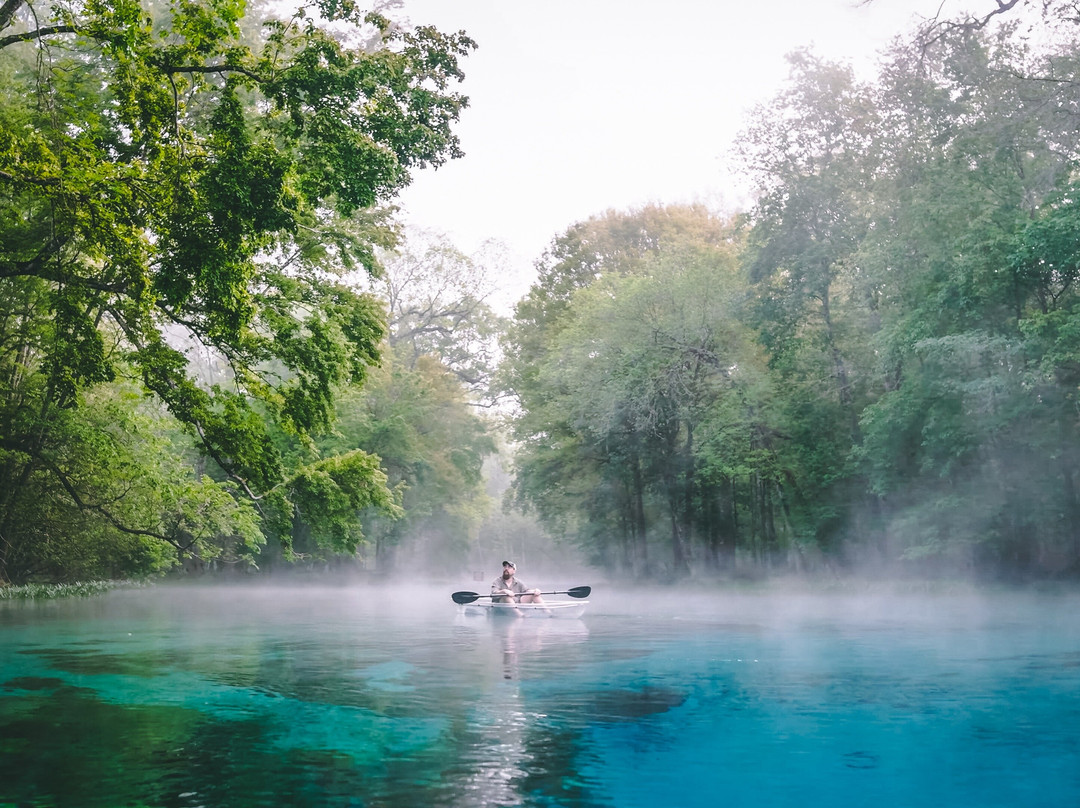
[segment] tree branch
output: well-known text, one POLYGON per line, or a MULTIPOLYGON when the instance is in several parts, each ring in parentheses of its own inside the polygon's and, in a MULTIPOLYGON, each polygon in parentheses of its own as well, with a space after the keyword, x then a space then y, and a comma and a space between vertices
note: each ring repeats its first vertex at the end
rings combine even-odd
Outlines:
POLYGON ((980 30, 986 27, 992 19, 1009 11, 1027 0, 995 0, 996 8, 981 17, 969 16, 958 22, 950 20, 940 20, 941 7, 937 13, 921 30, 918 38, 923 52, 952 33, 958 31, 964 32, 980 30))
POLYGON ((25 0, 6 0, 0 8, 0 30, 3 30, 9 26, 18 10, 25 2, 25 0))
MULTIPOLYGON (((186 419, 177 419, 187 424, 196 432, 202 449, 248 497, 254 504, 260 513, 264 513, 260 501, 279 486, 274 487, 262 494, 256 494, 250 487, 247 481, 237 473, 233 464, 219 452, 208 438, 202 421, 196 417, 186 419)), ((116 312, 110 310, 114 320, 136 350, 142 350, 145 346, 140 336, 123 317, 119 317, 116 312)), ((164 384, 175 392, 177 385, 171 378, 161 377, 164 384)), ((146 382, 144 374, 144 385, 164 399, 160 392, 146 382)), ((171 410, 168 400, 165 399, 166 406, 171 410)))
POLYGON ((21 177, 2 171, 0 171, 0 179, 7 180, 13 182, 26 182, 37 185, 53 186, 60 184, 60 178, 21 177))
MULTIPOLYGON (((238 73, 258 82, 262 82, 264 77, 242 66, 228 64, 216 65, 182 65, 172 64, 164 60, 151 57, 146 62, 169 76, 179 73, 221 74, 228 73, 238 73)), ((42 27, 29 31, 9 35, 0 39, 0 49, 19 42, 32 41, 59 34, 70 34, 79 33, 79 27, 67 24, 42 27)), ((10 23, 10 17, 25 0, 7 0, 6 4, 0 8, 0 31, 10 23), (5 24, 4 12, 10 15, 5 24), (14 6, 8 13, 8 6, 14 6)), ((111 37, 107 36, 97 38, 106 40, 111 37)))
POLYGON ((980 21, 978 18, 970 18, 967 22, 962 24, 971 29, 980 29, 986 26, 993 17, 1006 12, 1010 10, 1024 0, 996 0, 997 8, 984 16, 980 21))
POLYGON ((56 26, 49 26, 17 34, 9 35, 0 39, 0 49, 19 42, 31 41, 57 34, 68 34, 77 33, 76 27, 69 25, 58 25, 56 26))
POLYGON ((66 239, 62 240, 54 238, 43 252, 29 261, 5 266, 0 265, 0 278, 33 276, 60 285, 79 287, 122 296, 128 291, 124 285, 110 284, 91 277, 64 274, 50 269, 50 260, 67 243, 66 239))
POLYGON ((218 65, 176 65, 151 57, 146 60, 163 73, 170 76, 179 73, 195 73, 206 74, 217 73, 221 74, 228 73, 236 73, 246 76, 256 82, 262 82, 266 79, 261 75, 241 66, 228 64, 218 65))
POLYGON ((101 505, 85 502, 74 485, 55 463, 38 454, 37 458, 44 468, 49 470, 68 494, 79 509, 96 513, 102 516, 118 530, 126 534, 144 536, 160 540, 183 550, 178 543, 167 536, 158 532, 128 527, 107 509, 101 505))

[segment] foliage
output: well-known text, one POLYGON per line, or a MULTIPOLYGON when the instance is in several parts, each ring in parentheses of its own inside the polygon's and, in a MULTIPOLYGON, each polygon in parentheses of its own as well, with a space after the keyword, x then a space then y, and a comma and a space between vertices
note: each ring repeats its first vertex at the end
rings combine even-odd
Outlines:
POLYGON ((329 560, 356 555, 386 571, 399 556, 447 569, 469 555, 488 507, 481 467, 493 450, 489 424, 474 411, 512 394, 517 503, 533 508, 543 525, 616 572, 650 577, 829 565, 864 562, 910 570, 1050 576, 1080 573, 1080 297, 1080 117, 1075 102, 1080 56, 1069 3, 1042 3, 1044 17, 1023 16, 1015 0, 955 20, 935 19, 885 52, 875 81, 804 51, 792 55, 790 82, 752 116, 739 152, 759 194, 747 216, 731 220, 694 205, 652 206, 591 217, 559 234, 537 264, 537 279, 507 325, 488 308, 489 265, 434 236, 396 246, 389 202, 414 170, 460 153, 451 128, 466 100, 452 89, 471 41, 427 28, 404 30, 348 4, 303 5, 291 19, 256 19, 232 0, 141 7, 130 0, 46 6, 10 0, 0 13, 0 580, 76 580, 158 572, 192 560, 246 565, 293 557, 329 560))
MULTIPOLYGON (((564 299, 553 298, 537 287, 517 312, 547 322, 542 359, 510 364, 523 410, 515 426, 519 449, 518 496, 536 507, 548 526, 577 534, 603 563, 641 576, 665 569, 680 575, 688 571, 694 537, 704 540, 710 562, 717 565, 726 543, 733 551, 737 542, 732 524, 711 518, 719 500, 727 500, 743 448, 731 441, 733 430, 753 431, 764 427, 746 396, 755 394, 761 360, 739 318, 739 289, 734 260, 735 231, 701 209, 671 209, 665 217, 652 211, 605 217, 611 255, 633 256, 623 264, 616 259, 610 272, 602 256, 594 279, 564 299), (643 256, 632 243, 619 245, 615 235, 649 232, 637 224, 643 220, 695 225, 668 229, 662 225, 643 256), (697 240, 687 233, 710 233, 714 237, 697 240)), ((592 259, 566 255, 561 265, 572 272, 592 259)), ((538 286, 553 288, 568 282, 552 271, 538 286)), ((508 354, 523 356, 515 345, 508 354)))
POLYGON ((386 575, 402 562, 412 569, 444 570, 459 566, 477 538, 477 531, 491 504, 484 493, 481 469, 485 458, 495 450, 488 422, 477 414, 477 406, 489 400, 487 378, 491 372, 493 335, 500 321, 482 301, 486 294, 483 262, 466 257, 441 236, 408 231, 406 240, 392 251, 381 254, 384 276, 369 283, 373 293, 386 302, 388 336, 381 348, 381 365, 370 370, 365 385, 347 388, 338 401, 339 418, 331 432, 317 438, 312 447, 278 436, 283 455, 304 466, 314 457, 349 457, 372 465, 363 473, 379 480, 367 490, 370 501, 347 501, 331 486, 332 468, 316 462, 317 473, 298 476, 290 498, 299 504, 297 518, 283 527, 289 531, 287 543, 297 556, 321 563, 356 563, 386 575), (344 513, 359 510, 363 528, 348 526, 351 532, 336 532, 336 503, 344 513), (333 542, 315 540, 318 535, 332 536, 333 542))
POLYGON ((684 575, 694 560, 737 572, 751 563, 799 568, 857 562, 927 573, 971 572, 1001 575, 1074 575, 1080 572, 1080 436, 1076 405, 1080 382, 1078 124, 1074 98, 1080 58, 1068 4, 1049 3, 1044 21, 1010 19, 1011 1, 986 14, 930 25, 885 53, 877 81, 859 82, 851 70, 803 52, 793 54, 791 81, 751 119, 739 151, 760 192, 742 234, 727 234, 744 273, 738 278, 710 247, 708 216, 696 228, 659 225, 694 216, 681 208, 598 217, 574 226, 554 242, 509 330, 505 380, 518 396, 519 498, 533 505, 546 523, 578 537, 597 560, 640 574, 656 574, 656 548, 670 554, 665 570, 684 575))
MULTIPOLYGON (((409 172, 460 154, 451 126, 467 101, 450 86, 462 78, 457 61, 474 46, 464 34, 444 35, 427 26, 405 31, 350 4, 302 4, 290 19, 265 18, 261 37, 243 37, 245 4, 229 0, 142 7, 132 0, 46 6, 15 0, 0 9, 0 235, 0 531, 0 580, 7 575, 7 555, 16 544, 40 545, 41 536, 20 533, 29 523, 24 507, 44 489, 60 490, 70 516, 133 535, 175 536, 188 553, 209 546, 198 530, 234 536, 251 549, 253 502, 269 535, 281 535, 300 491, 310 511, 316 492, 370 505, 389 501, 370 492, 379 481, 374 464, 346 460, 337 481, 355 491, 312 485, 330 458, 304 468, 287 465, 273 436, 277 427, 302 442, 330 427, 338 390, 363 381, 386 330, 381 304, 344 283, 339 275, 358 266, 375 272, 374 245, 390 243, 384 219, 372 210, 409 182, 409 172), (107 498, 85 497, 86 469, 60 450, 79 421, 84 392, 116 378, 129 368, 189 433, 200 451, 225 476, 211 484, 197 476, 161 497, 160 508, 117 510, 107 498), (219 386, 194 377, 184 345, 220 356, 229 371, 219 386), (343 26, 363 45, 350 46, 330 32, 343 26), (230 506, 221 496, 224 490, 250 504, 230 506)), ((335 545, 357 534, 356 517, 332 502, 324 513, 338 517, 322 536, 335 545)), ((86 435, 86 461, 97 438, 86 435)), ((79 535, 97 528, 72 523, 79 535)))
POLYGON ((29 584, 21 586, 0 586, 0 600, 39 600, 75 597, 92 597, 115 589, 118 584, 111 581, 87 581, 64 584, 29 584))
MULTIPOLYGON (((853 220, 847 214, 827 219, 839 238, 830 276, 844 306, 830 311, 835 339, 822 339, 816 363, 807 326, 787 330, 791 342, 768 341, 775 367, 792 380, 822 379, 831 363, 833 379, 847 378, 851 395, 837 400, 857 422, 849 432, 802 384, 791 389, 793 435, 803 457, 825 460, 799 464, 816 500, 829 506, 810 523, 819 546, 842 546, 861 556, 976 569, 1061 571, 1071 550, 1059 520, 1075 508, 1068 481, 1073 473, 1055 445, 1065 420, 1052 404, 1061 395, 1039 369, 1041 348, 1026 337, 1053 307, 1070 300, 1068 216, 1059 187, 1073 169, 1077 142, 1059 105, 1060 87, 1028 76, 1043 71, 1067 72, 1070 60, 1040 58, 1009 28, 895 47, 877 85, 861 92, 866 144, 840 150, 853 220), (834 229, 844 221, 861 221, 857 230, 834 229)), ((754 271, 791 236, 773 225, 767 202, 755 222, 749 268, 754 271)), ((805 178, 788 174, 789 160, 777 160, 769 199, 796 200, 805 178)), ((817 184, 837 161, 820 159, 810 175, 817 184)), ((820 87, 832 74, 828 69, 795 80, 820 87)), ((762 300, 775 300, 775 285, 758 281, 762 300)), ((763 335, 776 333, 771 311, 764 310, 763 335)), ((779 263, 784 282, 801 276, 779 263)), ((849 96, 832 93, 827 111, 849 96)), ((811 240, 819 247, 828 242, 818 233, 811 240)), ((812 252, 799 248, 794 253, 801 260, 812 252)))
POLYGON ((15 457, 27 471, 20 485, 7 491, 9 510, 3 557, 11 580, 79 580, 102 574, 116 578, 147 575, 166 570, 186 556, 234 562, 251 559, 263 542, 254 504, 234 495, 232 483, 195 478, 183 455, 190 442, 159 407, 151 406, 133 387, 116 384, 98 386, 80 396, 79 406, 59 411, 41 441, 37 464, 15 457))
POLYGON ((481 472, 484 458, 495 450, 486 423, 468 408, 460 381, 435 355, 414 356, 401 348, 387 350, 381 367, 373 371, 366 387, 352 390, 341 402, 342 415, 333 436, 319 442, 329 452, 340 446, 359 446, 378 457, 389 488, 395 492, 399 518, 392 521, 374 514, 375 501, 367 506, 373 550, 368 559, 383 573, 394 569, 397 550, 422 560, 424 569, 445 569, 458 562, 472 542, 488 504, 483 492, 481 472))
POLYGON ((494 393, 492 383, 498 356, 497 337, 504 327, 504 320, 494 313, 488 301, 495 290, 483 255, 467 256, 438 235, 412 231, 403 243, 382 257, 384 272, 375 290, 387 301, 389 344, 413 368, 421 356, 436 356, 447 369, 456 376, 475 403, 490 407, 494 393))

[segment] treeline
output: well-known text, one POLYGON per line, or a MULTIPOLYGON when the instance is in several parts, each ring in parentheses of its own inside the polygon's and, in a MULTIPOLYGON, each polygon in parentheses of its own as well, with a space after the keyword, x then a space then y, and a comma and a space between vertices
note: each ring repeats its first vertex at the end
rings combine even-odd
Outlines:
POLYGON ((485 483, 484 462, 514 452, 513 502, 613 574, 655 579, 876 565, 881 568, 1051 577, 1080 573, 1078 449, 1080 214, 1078 191, 1080 49, 1066 15, 1022 30, 1005 5, 988 19, 935 24, 889 51, 874 82, 804 52, 793 56, 790 83, 751 119, 738 156, 758 186, 758 203, 745 214, 722 216, 694 204, 605 213, 568 228, 539 260, 537 281, 506 321, 486 304, 501 264, 493 252, 467 257, 439 238, 401 234, 389 205, 413 171, 460 155, 453 127, 467 99, 455 90, 471 40, 325 2, 302 5, 290 19, 232 4, 101 2, 52 7, 13 0, 0 13, 0 584, 120 578, 180 571, 357 568, 460 573, 508 547, 547 542, 519 517, 500 516, 501 468, 485 483))
MULTIPOLYGON (((445 538, 439 564, 470 536, 485 508, 480 466, 493 444, 455 373, 476 375, 481 369, 454 354, 459 345, 484 339, 491 322, 466 284, 403 284, 407 261, 387 204, 417 170, 461 154, 453 127, 467 100, 456 88, 472 40, 426 27, 404 27, 347 3, 301 3, 281 17, 241 2, 143 4, 135 0, 56 4, 14 0, 0 7, 0 584, 152 575, 172 569, 267 569, 287 563, 378 562, 405 531, 445 538)), ((441 264, 467 277, 466 257, 444 254, 441 264)))
POLYGON ((1079 47, 1075 24, 1053 17, 1035 26, 941 23, 890 49, 874 82, 859 82, 850 69, 803 52, 791 57, 791 80, 772 102, 755 111, 739 153, 760 192, 750 213, 725 219, 693 205, 605 214, 568 229, 539 264, 539 280, 518 306, 509 339, 506 385, 519 395, 517 496, 534 507, 552 529, 585 542, 596 564, 641 577, 815 569, 854 564, 895 572, 1052 576, 1080 574, 1080 322, 1079 47))

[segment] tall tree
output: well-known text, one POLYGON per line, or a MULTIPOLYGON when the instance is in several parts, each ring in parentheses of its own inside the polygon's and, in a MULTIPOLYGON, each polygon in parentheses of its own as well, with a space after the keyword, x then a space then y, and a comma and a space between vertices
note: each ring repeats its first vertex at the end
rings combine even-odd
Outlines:
POLYGON ((822 60, 805 51, 792 54, 790 82, 773 101, 756 110, 741 149, 745 167, 760 188, 743 262, 755 293, 755 323, 772 369, 782 381, 786 428, 800 473, 800 506, 805 518, 802 534, 813 544, 833 546, 846 531, 847 503, 861 496, 862 482, 851 476, 846 454, 860 440, 859 413, 867 398, 866 351, 877 321, 876 300, 856 256, 871 226, 872 183, 880 167, 880 117, 870 87, 857 81, 849 67, 822 60))
MULTIPOLYGON (((484 262, 465 256, 442 236, 410 230, 401 244, 381 256, 384 275, 369 285, 388 306, 388 332, 379 368, 371 370, 367 385, 351 388, 340 403, 341 416, 332 435, 318 441, 319 448, 332 454, 358 448, 377 457, 400 506, 398 518, 392 520, 371 512, 364 514, 370 526, 362 560, 382 573, 392 572, 400 558, 413 569, 437 572, 462 564, 490 504, 484 492, 481 474, 484 458, 495 451, 490 423, 478 413, 478 407, 490 400, 490 380, 500 320, 484 302, 490 291, 484 262)), ((306 552, 317 551, 305 540, 306 552)))
POLYGON ((493 376, 498 357, 498 337, 504 327, 504 321, 492 310, 489 300, 496 291, 483 255, 467 256, 438 234, 411 231, 403 243, 383 256, 384 275, 375 286, 387 303, 389 323, 389 345, 401 349, 398 356, 413 365, 421 356, 435 356, 457 377, 477 405, 490 406, 493 398, 493 376))
POLYGON ((747 257, 750 278, 760 289, 763 335, 777 365, 791 367, 790 356, 799 349, 815 344, 833 380, 833 394, 857 434, 854 418, 857 393, 848 365, 840 307, 847 295, 858 296, 857 271, 852 258, 868 228, 868 183, 877 162, 877 114, 868 88, 857 83, 850 68, 822 61, 803 51, 790 56, 793 70, 790 86, 771 103, 757 110, 743 147, 745 164, 762 191, 755 210, 747 257))
POLYGON ((490 504, 484 492, 482 473, 484 458, 495 451, 488 424, 468 405, 467 394, 459 380, 435 355, 412 356, 401 347, 387 349, 380 367, 374 370, 364 388, 355 388, 341 401, 341 416, 334 435, 320 440, 319 445, 334 452, 359 448, 376 456, 401 509, 392 519, 372 508, 363 514, 368 524, 362 558, 369 567, 387 575, 399 566, 399 557, 412 563, 409 568, 434 573, 456 568, 466 556, 490 504))
MULTIPOLYGON (((730 479, 724 477, 721 459, 741 452, 731 441, 730 416, 751 419, 750 410, 733 403, 750 392, 744 381, 757 375, 760 359, 741 320, 742 288, 735 270, 736 231, 701 209, 674 208, 650 220, 691 225, 643 233, 637 213, 607 219, 610 234, 625 233, 630 240, 598 257, 591 280, 561 300, 543 297, 555 277, 542 278, 518 313, 532 319, 541 300, 549 325, 534 345, 534 359, 516 376, 526 383, 517 389, 522 408, 515 426, 518 442, 518 496, 535 506, 551 527, 575 532, 597 560, 635 575, 657 574, 661 568, 678 577, 687 574, 696 559, 717 563, 739 544, 733 520, 711 518, 719 511, 732 512, 730 479)), ((512 373, 523 364, 519 354, 511 362, 512 373)), ((567 267, 584 266, 591 258, 566 263, 567 267)))
POLYGON ((266 427, 271 420, 299 438, 328 428, 336 389, 362 380, 376 357, 385 326, 380 303, 340 282, 336 276, 358 264, 374 271, 372 240, 386 240, 370 211, 409 182, 410 171, 460 154, 452 127, 467 100, 450 87, 462 77, 457 63, 474 45, 464 34, 445 35, 427 27, 403 31, 384 18, 332 0, 302 4, 289 19, 266 18, 260 42, 241 39, 245 5, 237 0, 178 2, 153 10, 131 0, 39 6, 28 0, 9 0, 0 7, 0 68, 7 78, 0 89, 0 315, 4 453, 0 462, 0 546, 10 545, 17 512, 51 476, 67 491, 77 484, 49 452, 50 433, 88 388, 116 377, 122 358, 180 422, 239 494, 259 504, 267 531, 287 536, 296 496, 330 492, 367 505, 393 505, 369 457, 357 451, 306 469, 287 468, 266 427), (208 348, 229 362, 228 384, 209 388, 192 377, 178 337, 208 348), (329 475, 334 487, 308 485, 314 476, 329 475))
POLYGON ((861 262, 880 294, 882 328, 874 342, 880 362, 875 373, 883 395, 863 412, 864 442, 858 450, 880 502, 886 554, 945 559, 957 565, 1017 570, 1038 568, 1051 546, 1062 548, 1056 514, 1076 511, 1074 453, 1057 449, 1064 424, 1053 412, 1062 396, 1038 371, 1049 344, 1024 337, 1041 331, 1051 309, 1070 307, 1068 239, 1060 240, 1068 215, 1058 188, 1075 170, 1078 143, 1064 90, 1076 59, 1060 53, 1049 59, 1008 26, 984 32, 962 31, 933 43, 895 49, 881 81, 879 104, 888 118, 904 122, 884 149, 886 173, 876 187, 875 227, 861 249, 861 262))

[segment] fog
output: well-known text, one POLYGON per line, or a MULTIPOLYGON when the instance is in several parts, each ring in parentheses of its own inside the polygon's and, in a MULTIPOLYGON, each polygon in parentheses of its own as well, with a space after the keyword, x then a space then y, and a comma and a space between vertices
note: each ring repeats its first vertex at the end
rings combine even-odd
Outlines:
MULTIPOLYGON (((1071 586, 1013 587, 963 583, 847 580, 826 585, 798 578, 764 584, 653 586, 599 579, 580 569, 573 573, 518 577, 546 593, 587 585, 592 588, 584 621, 617 623, 631 631, 634 620, 669 621, 680 629, 729 627, 768 630, 833 623, 862 628, 968 626, 1040 624, 1048 628, 1080 625, 1080 589, 1071 586)), ((395 621, 452 621, 460 611, 450 596, 459 591, 489 594, 490 578, 478 581, 464 576, 442 579, 404 577, 388 580, 355 579, 280 581, 260 579, 239 584, 208 582, 171 582, 133 590, 120 590, 95 603, 94 599, 68 602, 75 611, 122 608, 179 610, 192 616, 217 614, 226 609, 235 620, 281 619, 346 621, 390 617, 395 621)), ((571 600, 565 594, 545 594, 547 601, 571 600)))

